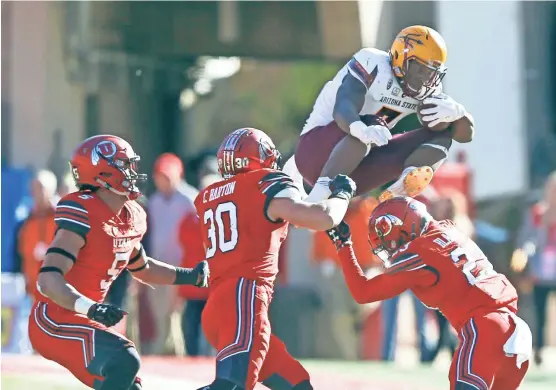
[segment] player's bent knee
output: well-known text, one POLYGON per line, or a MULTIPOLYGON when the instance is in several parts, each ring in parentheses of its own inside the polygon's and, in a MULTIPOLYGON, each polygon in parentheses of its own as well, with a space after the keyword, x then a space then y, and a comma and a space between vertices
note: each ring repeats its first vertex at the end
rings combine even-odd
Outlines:
POLYGON ((453 141, 450 135, 448 134, 443 134, 436 136, 431 139, 427 142, 422 145, 422 147, 428 147, 436 149, 441 151, 447 155, 447 154, 450 149, 452 145, 453 141))
POLYGON ((114 355, 113 359, 115 364, 119 367, 121 374, 126 374, 130 376, 134 380, 140 368, 141 364, 140 356, 135 348, 126 348, 119 353, 114 355))
POLYGON ((141 364, 139 355, 135 348, 131 347, 116 351, 102 368, 101 375, 105 378, 102 387, 99 389, 118 389, 122 388, 137 390, 142 389, 140 381, 135 380, 141 364), (130 386, 136 386, 135 388, 130 386))
POLYGON ((422 144, 415 149, 407 158, 404 163, 404 166, 430 166, 436 171, 447 157, 450 148, 452 144, 452 137, 448 134, 441 134, 422 144))

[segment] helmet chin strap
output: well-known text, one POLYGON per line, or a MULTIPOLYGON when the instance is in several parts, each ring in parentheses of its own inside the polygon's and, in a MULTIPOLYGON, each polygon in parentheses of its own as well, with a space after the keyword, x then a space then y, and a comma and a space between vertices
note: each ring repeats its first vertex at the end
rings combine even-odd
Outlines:
POLYGON ((97 183, 98 183, 104 188, 118 195, 127 197, 128 199, 132 199, 132 196, 133 192, 131 191, 119 191, 114 188, 107 183, 102 180, 98 178, 96 178, 97 183))

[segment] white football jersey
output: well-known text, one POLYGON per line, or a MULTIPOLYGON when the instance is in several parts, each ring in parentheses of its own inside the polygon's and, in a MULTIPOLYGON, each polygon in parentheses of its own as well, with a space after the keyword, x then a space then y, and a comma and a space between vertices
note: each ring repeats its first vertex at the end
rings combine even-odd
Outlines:
MULTIPOLYGON (((306 123, 301 134, 306 133, 316 127, 326 125, 333 120, 333 113, 337 92, 347 72, 363 83, 367 89, 365 102, 360 112, 360 116, 371 115, 378 115, 383 117, 391 130, 404 117, 416 112, 418 101, 410 97, 404 95, 402 89, 393 73, 388 52, 372 48, 363 48, 353 56, 351 60, 337 73, 333 80, 327 82, 321 91, 314 105, 313 110, 306 123)), ((438 95, 442 90, 441 84, 433 94, 438 95)))

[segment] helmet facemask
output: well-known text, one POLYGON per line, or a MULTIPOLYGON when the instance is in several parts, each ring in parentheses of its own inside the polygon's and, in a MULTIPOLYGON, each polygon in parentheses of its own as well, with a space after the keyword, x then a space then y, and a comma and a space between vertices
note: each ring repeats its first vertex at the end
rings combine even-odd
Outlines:
POLYGON ((273 157, 273 162, 270 168, 277 170, 281 170, 282 157, 281 154, 275 146, 263 140, 263 141, 259 143, 259 151, 261 163, 267 159, 273 157))
POLYGON ((399 69, 400 77, 400 83, 406 95, 418 100, 422 100, 431 95, 439 86, 446 72, 446 68, 443 64, 433 61, 426 62, 416 57, 413 57, 403 60, 403 69, 399 69))
POLYGON ((423 234, 428 224, 427 218, 422 218, 420 222, 420 226, 416 226, 416 223, 411 223, 411 232, 405 231, 403 221, 406 221, 407 213, 402 220, 391 214, 382 215, 375 220, 375 232, 369 240, 372 252, 381 260, 386 268, 391 267, 391 259, 403 246, 408 244, 423 234))
POLYGON ((147 175, 138 173, 139 167, 140 156, 136 155, 128 158, 123 158, 114 156, 108 157, 97 151, 98 156, 107 162, 112 167, 118 170, 122 174, 123 178, 119 183, 124 190, 124 192, 116 188, 108 182, 112 175, 110 172, 102 172, 97 180, 98 183, 105 188, 119 195, 126 196, 131 199, 135 199, 140 195, 140 191, 136 184, 147 182, 147 175), (108 180, 102 180, 103 176, 108 180))

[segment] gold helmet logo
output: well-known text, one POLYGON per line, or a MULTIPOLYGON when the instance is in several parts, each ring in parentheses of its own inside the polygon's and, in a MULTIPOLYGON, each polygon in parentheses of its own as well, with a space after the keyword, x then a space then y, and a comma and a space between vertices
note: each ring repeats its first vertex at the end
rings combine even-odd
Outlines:
POLYGON ((389 53, 393 72, 398 79, 406 95, 421 100, 431 95, 439 85, 446 72, 447 49, 444 40, 439 33, 429 27, 421 26, 412 26, 404 29, 397 35, 392 45, 389 53))

